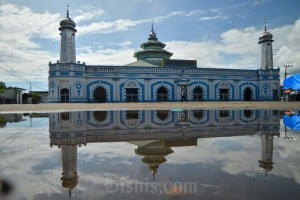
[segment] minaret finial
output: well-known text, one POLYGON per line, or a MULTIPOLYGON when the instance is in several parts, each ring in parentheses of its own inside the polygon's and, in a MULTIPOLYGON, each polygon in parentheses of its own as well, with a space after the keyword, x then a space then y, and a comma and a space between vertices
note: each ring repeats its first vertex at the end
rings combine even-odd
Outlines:
POLYGON ((154 34, 154 29, 153 20, 152 18, 152 28, 151 30, 154 34))
POLYGON ((147 39, 152 40, 157 40, 156 34, 154 30, 153 20, 152 18, 151 28, 150 35, 149 33, 149 38, 147 39))
POLYGON ((69 4, 67 4, 67 18, 69 18, 69 4))
POLYGON ((267 23, 265 19, 264 27, 264 31, 267 32, 267 23))

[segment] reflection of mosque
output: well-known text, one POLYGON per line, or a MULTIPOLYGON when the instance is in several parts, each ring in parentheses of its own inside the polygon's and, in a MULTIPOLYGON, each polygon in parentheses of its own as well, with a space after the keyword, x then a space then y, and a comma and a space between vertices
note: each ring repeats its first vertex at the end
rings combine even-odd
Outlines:
POLYGON ((234 110, 199 110, 195 111, 189 110, 184 110, 179 112, 165 111, 100 111, 53 113, 49 115, 50 137, 50 145, 56 145, 61 148, 63 169, 62 176, 62 186, 70 191, 78 184, 77 165, 77 146, 86 145, 87 143, 124 141, 137 145, 135 153, 143 157, 142 162, 148 165, 154 179, 160 164, 166 162, 166 156, 173 153, 172 147, 181 146, 197 146, 197 138, 238 136, 255 134, 261 136, 261 145, 262 155, 258 165, 264 170, 265 174, 272 169, 273 139, 274 135, 279 135, 279 114, 275 111, 268 110, 262 111, 246 110, 242 111, 234 110))

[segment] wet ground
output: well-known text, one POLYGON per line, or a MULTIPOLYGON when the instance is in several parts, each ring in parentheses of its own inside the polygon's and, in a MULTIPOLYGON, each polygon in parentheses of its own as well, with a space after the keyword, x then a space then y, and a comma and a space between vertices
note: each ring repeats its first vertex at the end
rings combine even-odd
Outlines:
POLYGON ((296 110, 300 109, 300 102, 281 102, 278 101, 274 102, 174 102, 134 103, 72 103, 32 104, 10 104, 0 105, 0 113, 7 113, 30 112, 54 112, 73 111, 96 110, 154 110, 152 109, 159 110, 186 109, 186 110, 199 109, 210 109, 216 110, 220 109, 235 110, 240 110, 245 109, 256 110, 263 109, 270 110, 274 109, 279 110, 296 110))

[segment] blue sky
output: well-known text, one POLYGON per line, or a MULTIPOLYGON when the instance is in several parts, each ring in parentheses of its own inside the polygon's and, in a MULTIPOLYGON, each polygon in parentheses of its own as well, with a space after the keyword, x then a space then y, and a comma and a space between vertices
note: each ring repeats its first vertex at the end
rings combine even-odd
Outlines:
POLYGON ((66 3, 70 3, 70 16, 77 24, 76 42, 77 60, 86 62, 86 64, 107 65, 121 65, 134 62, 133 53, 138 50, 141 43, 146 41, 151 28, 151 21, 153 20, 158 39, 167 44, 166 49, 174 53, 172 58, 185 59, 197 59, 198 67, 234 68, 243 69, 258 69, 260 62, 260 47, 257 43, 259 37, 263 30, 264 22, 267 21, 268 30, 274 35, 273 51, 275 68, 279 66, 284 72, 282 65, 291 64, 297 67, 289 69, 289 73, 300 73, 300 0, 294 0, 189 0, 112 0, 108 1, 100 0, 78 0, 68 1, 54 0, 50 1, 30 0, 26 1, 18 0, 0 0, 0 79, 10 86, 16 86, 28 89, 31 81, 32 90, 47 90, 48 62, 56 62, 59 58, 59 46, 60 38, 58 29, 59 21, 66 16, 66 3))

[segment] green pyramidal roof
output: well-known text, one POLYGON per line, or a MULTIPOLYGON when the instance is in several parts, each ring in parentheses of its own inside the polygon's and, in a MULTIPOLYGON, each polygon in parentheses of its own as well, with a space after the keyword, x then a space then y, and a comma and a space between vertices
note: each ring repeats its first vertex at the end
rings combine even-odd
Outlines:
POLYGON ((134 57, 137 58, 138 61, 141 60, 157 65, 161 65, 163 59, 168 59, 174 54, 170 52, 164 49, 164 48, 166 45, 158 40, 158 39, 152 25, 152 28, 150 33, 149 34, 148 41, 145 41, 147 42, 141 44, 140 46, 143 50, 138 51, 134 53, 134 57))

